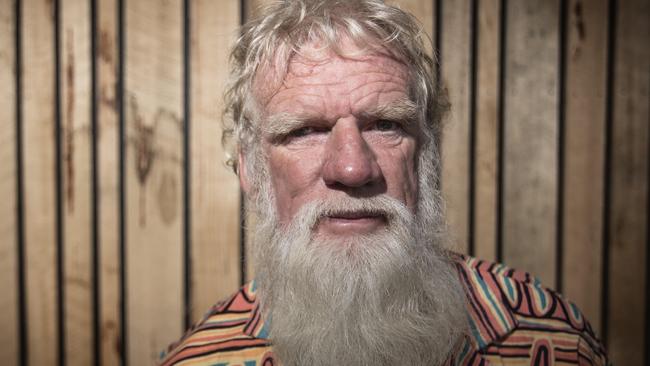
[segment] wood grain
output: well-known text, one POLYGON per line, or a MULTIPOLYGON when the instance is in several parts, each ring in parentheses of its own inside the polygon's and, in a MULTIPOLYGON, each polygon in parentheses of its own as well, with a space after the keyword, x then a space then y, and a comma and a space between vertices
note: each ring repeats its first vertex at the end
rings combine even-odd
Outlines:
POLYGON ((555 285, 557 182, 558 163, 557 159, 558 143, 557 101, 558 95, 558 84, 557 77, 559 9, 557 1, 543 1, 526 0, 508 2, 505 84, 505 112, 504 191, 503 244, 504 261, 510 266, 528 271, 540 278, 545 285, 551 287, 555 285))
POLYGON ((271 0, 243 0, 243 7, 244 21, 247 21, 261 15, 263 7, 271 3, 271 0))
POLYGON ((31 0, 22 2, 23 69, 30 72, 23 72, 23 109, 24 213, 25 247, 27 321, 28 331, 28 365, 52 365, 57 363, 59 338, 57 329, 59 323, 57 305, 57 260, 55 192, 55 94, 55 78, 53 5, 49 2, 31 0))
POLYGON ((611 361, 619 365, 640 365, 644 363, 644 348, 647 331, 644 327, 646 310, 646 265, 648 209, 648 166, 650 106, 650 49, 647 42, 650 31, 650 5, 644 0, 618 2, 614 66, 613 109, 610 182, 611 211, 609 218, 609 281, 608 344, 611 361))
POLYGON ((61 123, 63 196, 64 252, 64 316, 66 365, 91 365, 94 359, 93 344, 93 306, 92 259, 91 176, 90 73, 91 66, 89 2, 82 0, 61 2, 60 47, 61 66, 59 70, 61 103, 61 123))
MULTIPOLYGON (((254 254, 253 247, 254 235, 254 231, 257 219, 255 214, 252 212, 252 208, 249 202, 245 200, 244 204, 243 221, 245 223, 244 230, 244 256, 245 262, 243 263, 245 271, 245 275, 244 282, 247 282, 255 278, 255 266, 253 262, 254 254)), ((269 4, 271 0, 245 0, 244 5, 244 21, 248 21, 260 15, 264 6, 269 4)))
POLYGON ((212 304, 236 291, 240 282, 240 240, 239 236, 240 212, 239 185, 237 177, 225 164, 226 158, 221 145, 221 114, 223 107, 222 96, 228 71, 228 51, 238 35, 239 17, 239 6, 237 2, 219 3, 207 0, 200 0, 191 2, 191 123, 190 127, 191 143, 191 167, 192 261, 192 322, 199 320, 212 304))
POLYGON ((605 112, 607 41, 607 2, 603 0, 587 2, 575 0, 568 3, 567 45, 565 59, 565 97, 564 196, 563 268, 562 292, 578 305, 598 332, 601 328, 602 244, 603 190, 605 147, 605 112))
POLYGON ((469 0, 445 2, 442 5, 441 64, 441 71, 442 81, 448 90, 451 110, 445 123, 442 141, 442 189, 447 205, 447 216, 455 249, 464 253, 468 252, 469 184, 470 135, 469 127, 470 90, 471 26, 470 18, 471 8, 469 0))
POLYGON ((118 132, 118 104, 116 93, 118 59, 117 18, 117 0, 105 0, 98 2, 97 17, 97 49, 95 62, 97 66, 97 122, 99 133, 95 136, 98 152, 98 195, 97 199, 99 219, 99 262, 100 312, 99 316, 100 336, 100 358, 103 366, 119 365, 123 352, 123 341, 120 337, 123 325, 120 318, 120 266, 124 264, 120 262, 119 227, 118 132))
POLYGON ((499 100, 500 58, 499 51, 501 46, 500 41, 501 2, 497 0, 477 1, 477 31, 476 80, 475 153, 474 192, 475 196, 474 209, 474 255, 479 258, 492 261, 496 260, 497 245, 496 241, 498 175, 499 163, 498 159, 499 139, 499 100))
POLYGON ((14 6, 13 2, 1 2, 0 7, 0 121, 4 121, 4 128, 0 129, 0 186, 0 193, 6 200, 0 207, 0 288, 4 289, 0 302, 0 358, 5 364, 12 365, 19 364, 19 359, 18 288, 17 221, 16 212, 17 195, 16 188, 16 114, 14 29, 15 25, 14 6))
POLYGON ((183 178, 182 133, 183 129, 182 110, 182 4, 180 0, 162 2, 155 0, 131 1, 126 3, 126 62, 125 66, 126 160, 126 268, 127 291, 126 308, 128 338, 127 351, 128 363, 132 365, 152 364, 167 344, 180 337, 183 329, 183 275, 182 206, 183 178))

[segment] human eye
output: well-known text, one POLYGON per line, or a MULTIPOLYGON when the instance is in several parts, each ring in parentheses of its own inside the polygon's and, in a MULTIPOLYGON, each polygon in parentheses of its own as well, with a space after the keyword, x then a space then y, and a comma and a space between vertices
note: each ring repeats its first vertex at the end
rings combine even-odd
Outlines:
POLYGON ((297 127, 295 129, 291 130, 284 134, 280 140, 281 143, 287 145, 310 143, 314 142, 326 133, 328 129, 324 127, 317 125, 309 125, 305 126, 297 127))
POLYGON ((316 132, 316 128, 309 126, 305 126, 307 127, 302 127, 295 129, 288 133, 287 137, 292 138, 296 138, 305 137, 316 132))
POLYGON ((401 124, 395 121, 384 119, 379 119, 373 124, 372 129, 374 129, 383 132, 388 132, 399 131, 402 129, 401 124))

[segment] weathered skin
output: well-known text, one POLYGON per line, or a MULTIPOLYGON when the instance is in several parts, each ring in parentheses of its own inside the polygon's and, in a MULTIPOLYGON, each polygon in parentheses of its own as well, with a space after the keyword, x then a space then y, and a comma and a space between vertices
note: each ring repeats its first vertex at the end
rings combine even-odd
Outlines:
MULTIPOLYGON (((364 55, 342 58, 328 51, 318 50, 313 47, 304 47, 301 55, 296 56, 289 62, 288 72, 281 85, 257 93, 263 107, 264 123, 289 124, 284 130, 281 126, 262 126, 263 130, 280 127, 283 133, 277 135, 267 134, 263 135, 263 147, 268 157, 270 176, 280 222, 288 223, 304 204, 315 199, 325 199, 340 195, 367 197, 384 193, 402 202, 413 211, 416 205, 417 193, 416 153, 417 149, 417 124, 412 121, 386 118, 373 112, 387 105, 395 104, 408 99, 407 68, 397 61, 382 55, 364 55)), ((386 223, 383 217, 360 214, 344 217, 330 217, 321 221, 317 228, 318 233, 324 235, 348 235, 372 232, 386 223)), ((344 51, 356 51, 348 45, 344 51)), ((245 171, 241 179, 246 180, 245 171)))

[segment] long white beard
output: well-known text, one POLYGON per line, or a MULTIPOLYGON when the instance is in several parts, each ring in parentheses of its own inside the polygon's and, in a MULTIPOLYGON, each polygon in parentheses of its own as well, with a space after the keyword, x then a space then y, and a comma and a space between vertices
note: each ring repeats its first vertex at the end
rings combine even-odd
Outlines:
POLYGON ((267 197, 256 201, 261 213, 255 237, 255 264, 262 308, 270 323, 270 335, 276 356, 283 365, 438 365, 443 363, 466 332, 467 324, 466 305, 457 273, 441 244, 444 231, 438 194, 430 185, 420 181, 421 197, 417 215, 413 215, 401 202, 385 195, 371 198, 334 197, 325 201, 314 201, 304 206, 289 225, 278 224, 271 196, 263 186, 261 194, 267 197), (312 235, 319 219, 327 214, 356 210, 382 213, 387 219, 386 229, 373 234, 330 239, 312 235))

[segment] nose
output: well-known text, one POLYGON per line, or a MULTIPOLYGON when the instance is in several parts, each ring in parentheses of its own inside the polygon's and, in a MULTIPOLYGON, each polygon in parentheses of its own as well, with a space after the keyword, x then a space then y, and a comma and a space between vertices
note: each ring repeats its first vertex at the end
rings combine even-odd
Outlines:
POLYGON ((323 178, 326 184, 331 187, 350 187, 354 188, 372 185, 382 179, 381 169, 377 163, 376 156, 364 138, 355 120, 351 119, 349 120, 339 120, 331 131, 329 139, 326 146, 325 159, 323 166, 323 178))

